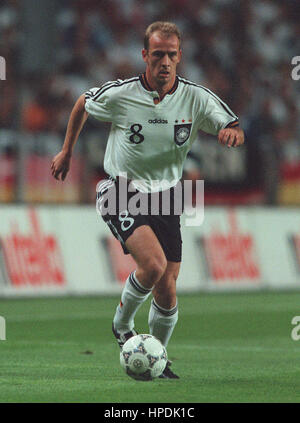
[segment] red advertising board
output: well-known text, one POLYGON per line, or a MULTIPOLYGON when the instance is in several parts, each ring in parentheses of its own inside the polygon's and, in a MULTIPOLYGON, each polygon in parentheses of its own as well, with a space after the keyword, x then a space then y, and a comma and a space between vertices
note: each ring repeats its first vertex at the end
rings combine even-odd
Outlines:
POLYGON ((204 251, 209 277, 219 283, 228 280, 235 281, 240 283, 244 280, 256 282, 260 279, 260 271, 258 262, 256 256, 254 239, 250 233, 244 233, 239 229, 235 212, 231 210, 228 215, 229 225, 229 230, 226 234, 220 230, 217 223, 211 230, 209 235, 204 236, 201 241, 204 251))
POLYGON ((2 238, 2 251, 4 258, 4 262, 9 283, 16 287, 27 285, 37 286, 48 285, 62 286, 66 284, 66 279, 64 270, 63 261, 58 241, 55 235, 44 233, 39 220, 39 216, 33 208, 28 210, 30 223, 30 230, 27 234, 21 231, 17 222, 11 221, 10 233, 2 238))

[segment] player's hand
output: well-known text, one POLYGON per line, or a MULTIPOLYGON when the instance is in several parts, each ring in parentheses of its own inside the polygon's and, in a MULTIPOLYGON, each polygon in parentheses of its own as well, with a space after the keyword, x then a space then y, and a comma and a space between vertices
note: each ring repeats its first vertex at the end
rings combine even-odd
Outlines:
POLYGON ((219 131, 218 136, 218 140, 220 144, 227 145, 227 147, 237 147, 243 144, 244 142, 244 133, 242 129, 238 127, 234 128, 225 128, 219 131))
POLYGON ((58 180, 59 180, 59 176, 61 175, 61 180, 64 181, 68 172, 70 167, 71 155, 66 153, 62 151, 56 155, 53 159, 51 165, 51 170, 52 176, 58 180))

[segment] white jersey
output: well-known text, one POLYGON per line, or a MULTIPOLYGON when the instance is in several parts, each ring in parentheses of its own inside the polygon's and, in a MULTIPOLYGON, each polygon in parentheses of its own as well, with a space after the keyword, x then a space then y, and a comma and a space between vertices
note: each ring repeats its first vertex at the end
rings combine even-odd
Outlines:
POLYGON ((93 88, 85 93, 85 108, 88 113, 100 120, 112 123, 104 159, 104 168, 107 173, 114 178, 126 173, 128 179, 133 180, 135 188, 143 192, 159 191, 176 185, 182 176, 184 162, 188 153, 200 130, 215 135, 229 124, 239 119, 223 101, 208 89, 177 76, 174 86, 157 105, 155 100, 159 98, 158 92, 152 90, 144 75, 125 80, 110 81, 99 88, 93 88))

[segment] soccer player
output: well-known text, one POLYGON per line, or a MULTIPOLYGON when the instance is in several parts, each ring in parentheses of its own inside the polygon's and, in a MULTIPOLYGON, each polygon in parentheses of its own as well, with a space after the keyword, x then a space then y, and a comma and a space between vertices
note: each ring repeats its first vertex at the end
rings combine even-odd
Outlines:
MULTIPOLYGON (((105 170, 110 176, 109 180, 98 184, 97 201, 101 203, 105 195, 114 189, 118 192, 123 175, 127 176, 127 182, 133 181, 135 189, 150 197, 153 192, 168 191, 174 198, 174 187, 181 178, 185 159, 200 130, 216 135, 220 144, 230 147, 237 147, 244 143, 244 134, 239 125, 238 118, 222 100, 209 90, 177 75, 176 68, 181 59, 181 35, 175 24, 167 22, 155 22, 148 27, 145 34, 142 57, 146 65, 145 73, 131 79, 108 82, 100 87, 90 89, 77 100, 70 116, 62 151, 54 157, 51 166, 53 177, 64 180, 69 170, 73 148, 87 117, 91 115, 100 120, 112 123, 105 154, 104 163, 105 170), (153 181, 164 181, 155 185, 153 181)), ((176 282, 180 268, 182 243, 180 229, 180 216, 176 214, 133 214, 126 208, 121 210, 117 207, 116 212, 103 216, 115 237, 120 241, 125 253, 130 253, 136 262, 136 270, 129 275, 122 292, 120 303, 117 307, 113 321, 113 332, 121 348, 125 341, 137 333, 134 328, 134 317, 141 304, 152 294, 152 299, 149 314, 149 331, 167 346, 178 319, 178 308, 176 292, 176 282)), ((170 361, 161 378, 179 378, 170 368, 170 361)))

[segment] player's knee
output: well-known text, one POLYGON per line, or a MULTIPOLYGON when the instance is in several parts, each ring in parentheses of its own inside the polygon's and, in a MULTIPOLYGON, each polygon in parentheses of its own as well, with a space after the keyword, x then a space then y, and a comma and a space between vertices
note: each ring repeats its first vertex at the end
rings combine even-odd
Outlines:
POLYGON ((167 262, 165 258, 166 257, 151 257, 153 258, 149 259, 145 265, 144 269, 148 279, 154 284, 161 279, 165 271, 167 266, 167 262))

